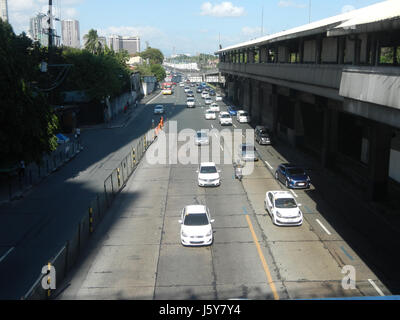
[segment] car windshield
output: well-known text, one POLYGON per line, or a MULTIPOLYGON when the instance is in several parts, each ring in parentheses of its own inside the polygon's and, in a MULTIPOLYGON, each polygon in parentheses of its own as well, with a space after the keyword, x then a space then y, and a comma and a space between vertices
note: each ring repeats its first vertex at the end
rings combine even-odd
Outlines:
POLYGON ((184 220, 184 225, 191 226, 199 226, 208 225, 209 223, 207 215, 204 213, 200 213, 196 214, 187 214, 184 220))
POLYGON ((193 102, 194 100, 194 98, 188 98, 187 101, 189 102, 193 102))
POLYGON ((206 114, 210 114, 212 115, 216 114, 212 111, 210 110, 206 112, 208 113, 206 114))
POLYGON ((208 135, 204 132, 197 132, 197 137, 200 138, 206 138, 207 136, 208 135))
POLYGON ((283 208, 287 209, 292 208, 296 208, 297 206, 295 200, 291 198, 280 198, 275 200, 275 204, 276 208, 283 208))
POLYGON ((242 151, 250 152, 254 152, 254 146, 250 145, 242 145, 242 151))
POLYGON ((287 169, 288 174, 291 175, 305 175, 305 173, 304 169, 300 168, 289 168, 291 169, 287 169))
POLYGON ((200 170, 200 173, 204 174, 205 173, 217 173, 216 167, 214 166, 202 166, 200 170))
POLYGON ((229 114, 223 114, 222 113, 221 118, 230 118, 229 114))

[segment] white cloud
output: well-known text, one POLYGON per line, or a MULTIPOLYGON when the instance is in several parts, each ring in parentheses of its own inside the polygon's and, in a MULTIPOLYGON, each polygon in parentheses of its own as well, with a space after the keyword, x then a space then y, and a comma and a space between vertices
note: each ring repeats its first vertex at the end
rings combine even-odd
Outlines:
MULTIPOLYGON (((18 34, 24 31, 28 33, 29 27, 30 18, 34 17, 38 13, 47 13, 48 9, 48 0, 9 0, 8 3, 10 22, 14 30, 14 32, 18 34)), ((78 10, 74 6, 82 3, 86 0, 63 0, 59 1, 53 1, 53 14, 58 18, 64 19, 67 18, 76 18, 78 15, 78 10), (57 10, 61 8, 61 12, 57 10), (57 7, 58 4, 61 7, 57 7)))
POLYGON ((278 4, 279 7, 289 7, 300 8, 304 8, 308 6, 305 4, 296 3, 296 2, 289 0, 280 0, 278 4))
POLYGON ((223 2, 220 4, 216 4, 214 5, 209 2, 204 2, 201 7, 202 11, 201 10, 201 15, 207 15, 217 17, 238 17, 244 15, 245 12, 243 7, 236 7, 230 2, 223 2))
POLYGON ((354 6, 350 5, 346 5, 344 6, 343 6, 341 11, 342 13, 346 13, 352 11, 356 9, 354 6))

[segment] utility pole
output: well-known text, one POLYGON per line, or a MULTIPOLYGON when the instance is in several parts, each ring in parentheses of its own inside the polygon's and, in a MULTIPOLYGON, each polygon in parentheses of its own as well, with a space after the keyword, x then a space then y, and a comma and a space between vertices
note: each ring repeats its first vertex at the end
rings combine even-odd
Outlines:
POLYGON ((262 9, 261 24, 261 38, 263 35, 263 7, 262 5, 262 9))

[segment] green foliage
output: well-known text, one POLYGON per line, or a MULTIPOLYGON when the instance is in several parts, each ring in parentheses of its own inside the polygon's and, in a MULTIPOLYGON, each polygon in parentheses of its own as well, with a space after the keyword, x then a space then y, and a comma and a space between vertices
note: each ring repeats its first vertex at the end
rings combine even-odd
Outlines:
POLYGON ((158 49, 152 48, 150 47, 148 48, 140 54, 141 58, 142 58, 147 61, 148 58, 150 64, 162 64, 164 60, 164 56, 160 50, 158 49))
POLYGON ((106 50, 102 53, 97 55, 93 54, 86 50, 69 48, 64 49, 63 56, 66 63, 73 64, 73 67, 65 83, 61 89, 65 91, 70 90, 81 90, 86 92, 90 99, 100 101, 109 96, 116 96, 129 88, 129 83, 130 73, 125 63, 128 56, 126 52, 116 53, 111 50, 106 50))
POLYGON ((161 65, 157 64, 152 64, 150 68, 151 71, 154 76, 156 76, 158 82, 162 81, 166 76, 166 73, 164 69, 161 65))
POLYGON ((0 94, 1 98, 0 117, 0 166, 6 166, 22 160, 28 162, 40 160, 44 152, 50 152, 56 148, 56 139, 54 135, 58 127, 57 118, 49 105, 45 96, 35 91, 35 82, 39 77, 39 64, 43 59, 46 52, 37 44, 32 42, 25 34, 16 35, 9 24, 0 20, 0 94))
POLYGON ((90 29, 88 33, 89 34, 84 35, 85 45, 85 49, 89 51, 90 53, 98 55, 104 52, 104 48, 103 44, 99 41, 99 36, 98 38, 97 30, 91 29, 90 29))

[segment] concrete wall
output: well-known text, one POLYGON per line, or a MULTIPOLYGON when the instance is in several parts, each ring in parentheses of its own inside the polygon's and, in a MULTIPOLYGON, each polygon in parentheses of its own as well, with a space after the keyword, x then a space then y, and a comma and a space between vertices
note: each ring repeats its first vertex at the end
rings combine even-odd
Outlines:
POLYGON ((343 69, 342 79, 340 85, 339 94, 344 97, 357 100, 394 108, 400 111, 400 71, 398 68, 382 67, 348 67, 343 69))

